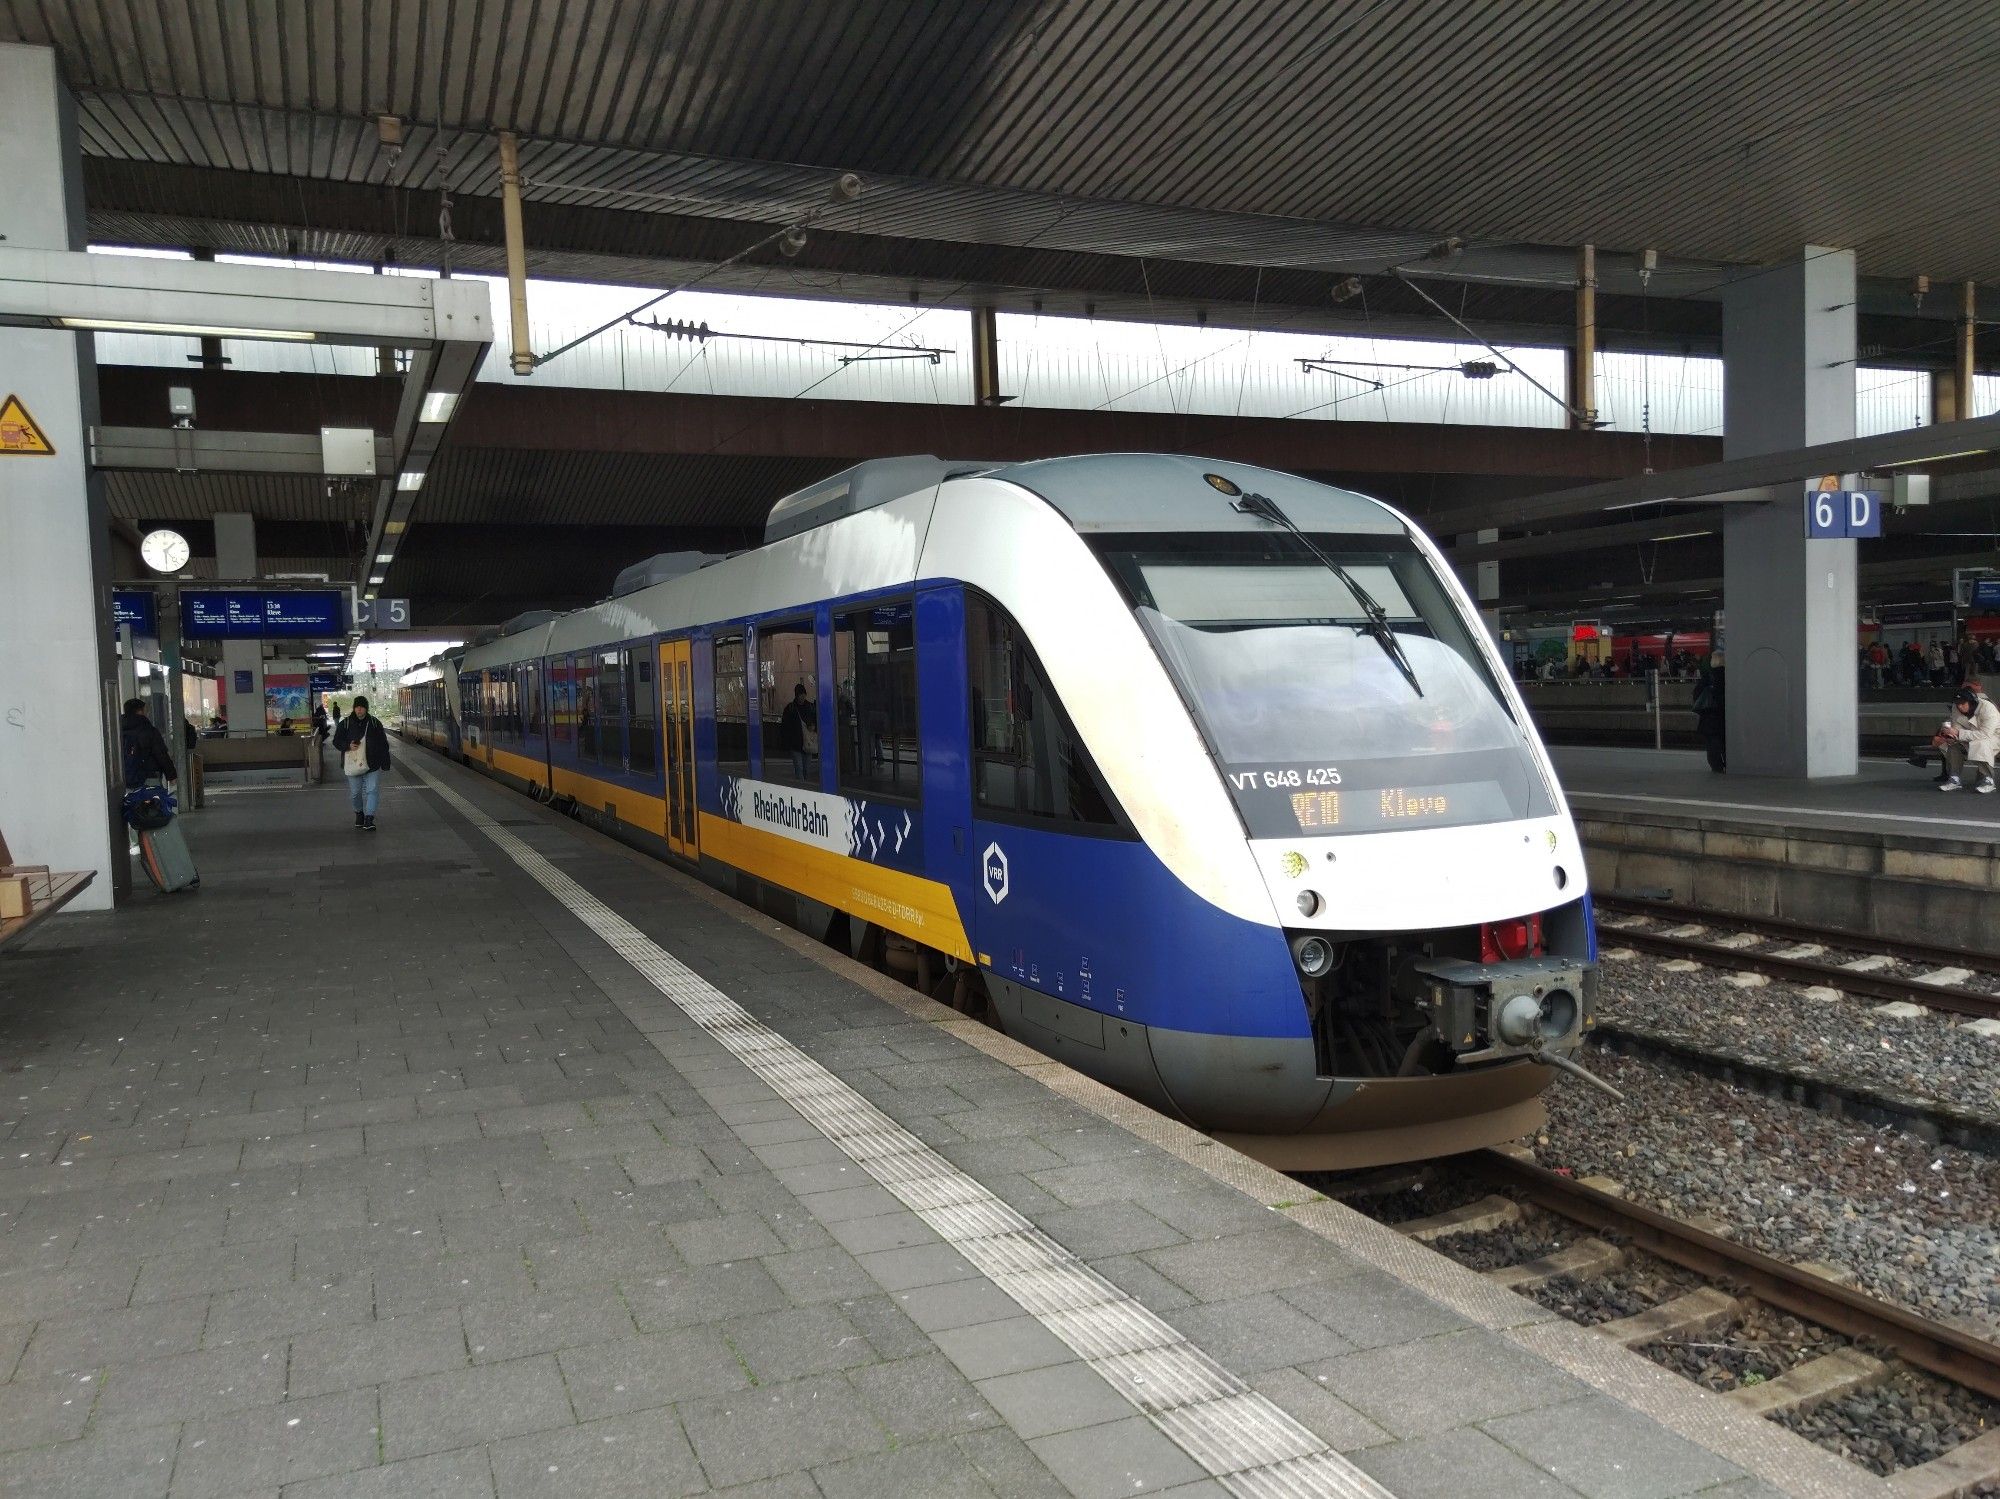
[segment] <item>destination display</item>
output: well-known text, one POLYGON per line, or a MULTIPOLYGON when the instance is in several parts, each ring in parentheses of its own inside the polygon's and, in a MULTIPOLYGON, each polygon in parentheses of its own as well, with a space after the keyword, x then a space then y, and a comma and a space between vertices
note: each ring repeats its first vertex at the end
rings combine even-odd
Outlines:
POLYGON ((136 637, 157 638, 157 596, 149 589, 115 589, 112 594, 112 613, 114 626, 130 626, 136 637))
POLYGON ((250 639, 312 638, 341 635, 346 628, 343 592, 335 590, 181 590, 182 635, 187 638, 227 638, 250 639))
POLYGON ((1476 754, 1451 757, 1451 765, 1375 760, 1349 764, 1231 766, 1224 776, 1251 835, 1260 838, 1358 833, 1407 828, 1453 826, 1508 820, 1546 812, 1545 799, 1533 796, 1533 782, 1503 756, 1476 754), (1500 773, 1494 778, 1477 778, 1481 769, 1500 773))

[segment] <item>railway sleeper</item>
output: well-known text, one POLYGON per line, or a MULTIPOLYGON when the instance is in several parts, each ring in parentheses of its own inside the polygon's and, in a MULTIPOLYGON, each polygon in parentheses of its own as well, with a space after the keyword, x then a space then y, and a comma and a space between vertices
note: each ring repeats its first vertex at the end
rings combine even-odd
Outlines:
POLYGON ((1928 1462, 1899 1471, 1884 1481, 1891 1499, 1954 1499, 1982 1484, 2000 1482, 2000 1429, 1986 1433, 1944 1453, 1928 1462))
POLYGON ((1743 1309, 1738 1299, 1713 1287, 1702 1287, 1634 1315, 1598 1324, 1594 1330, 1627 1348, 1634 1348, 1664 1338, 1705 1333, 1734 1320, 1743 1309))
POLYGON ((1806 1411, 1831 1399, 1880 1383, 1890 1372, 1888 1365, 1850 1346, 1798 1365, 1771 1380, 1730 1390, 1726 1398, 1756 1415, 1768 1415, 1781 1410, 1806 1411))
POLYGON ((1519 1265, 1500 1267, 1483 1272, 1489 1280, 1506 1289, 1526 1291, 1561 1276, 1584 1278, 1608 1273, 1622 1265, 1626 1257, 1626 1250, 1594 1237, 1588 1237, 1552 1253, 1519 1265))
POLYGON ((1522 1215, 1519 1204, 1498 1194, 1489 1196, 1444 1212, 1398 1225, 1399 1231, 1407 1237, 1423 1243, 1458 1234, 1490 1230, 1519 1221, 1522 1215))

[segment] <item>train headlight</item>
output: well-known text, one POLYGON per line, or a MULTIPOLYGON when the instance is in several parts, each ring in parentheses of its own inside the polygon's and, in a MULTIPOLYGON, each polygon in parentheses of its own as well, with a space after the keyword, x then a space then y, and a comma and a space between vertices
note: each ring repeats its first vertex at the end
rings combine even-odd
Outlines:
POLYGON ((1308 978, 1317 978, 1330 971, 1333 965, 1333 948, 1325 939, 1317 936, 1302 936, 1292 940, 1291 947, 1299 973, 1308 978))
POLYGON ((1323 901, 1318 892, 1310 889, 1300 890, 1296 898, 1296 904, 1301 915, 1310 918, 1316 916, 1323 907, 1323 901))

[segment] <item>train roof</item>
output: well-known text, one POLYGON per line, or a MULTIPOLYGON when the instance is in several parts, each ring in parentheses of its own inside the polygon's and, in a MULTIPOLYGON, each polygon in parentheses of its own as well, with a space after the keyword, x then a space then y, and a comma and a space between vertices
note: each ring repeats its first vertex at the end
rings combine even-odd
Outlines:
POLYGON ((1085 455, 996 464, 919 455, 869 461, 775 502, 763 547, 688 569, 689 555, 657 559, 625 570, 615 595, 585 609, 535 622, 469 647, 450 666, 465 671, 582 650, 716 620, 810 604, 822 597, 863 593, 914 581, 936 497, 948 483, 989 480, 1011 483, 1045 501, 1082 534, 1182 532, 1263 532, 1270 522, 1234 509, 1236 498, 1251 492, 1277 503, 1296 524, 1309 531, 1398 536, 1408 524, 1397 512, 1373 498, 1273 469, 1228 460, 1144 453, 1085 455), (649 568, 667 576, 642 583, 649 568))
POLYGON ((1270 529, 1270 522, 1234 510, 1233 501, 1241 492, 1258 493, 1275 502, 1304 529, 1354 533, 1401 534, 1406 524, 1396 512, 1370 497, 1281 471, 1238 462, 1177 455, 1139 453, 1084 455, 1031 461, 992 469, 985 476, 1018 484, 1048 501, 1080 532, 1145 531, 1262 532, 1270 529))

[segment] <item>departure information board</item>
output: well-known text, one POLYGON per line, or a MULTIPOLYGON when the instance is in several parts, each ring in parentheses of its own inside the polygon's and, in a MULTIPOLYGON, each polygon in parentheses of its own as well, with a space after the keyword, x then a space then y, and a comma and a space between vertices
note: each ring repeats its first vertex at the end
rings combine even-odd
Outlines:
POLYGON ((137 637, 152 638, 157 637, 157 601, 153 591, 144 589, 115 589, 112 594, 112 613, 115 626, 130 626, 137 637))
POLYGON ((346 627, 343 593, 336 590, 209 590, 183 589, 180 594, 182 633, 185 638, 281 639, 330 637, 344 634, 346 627))

